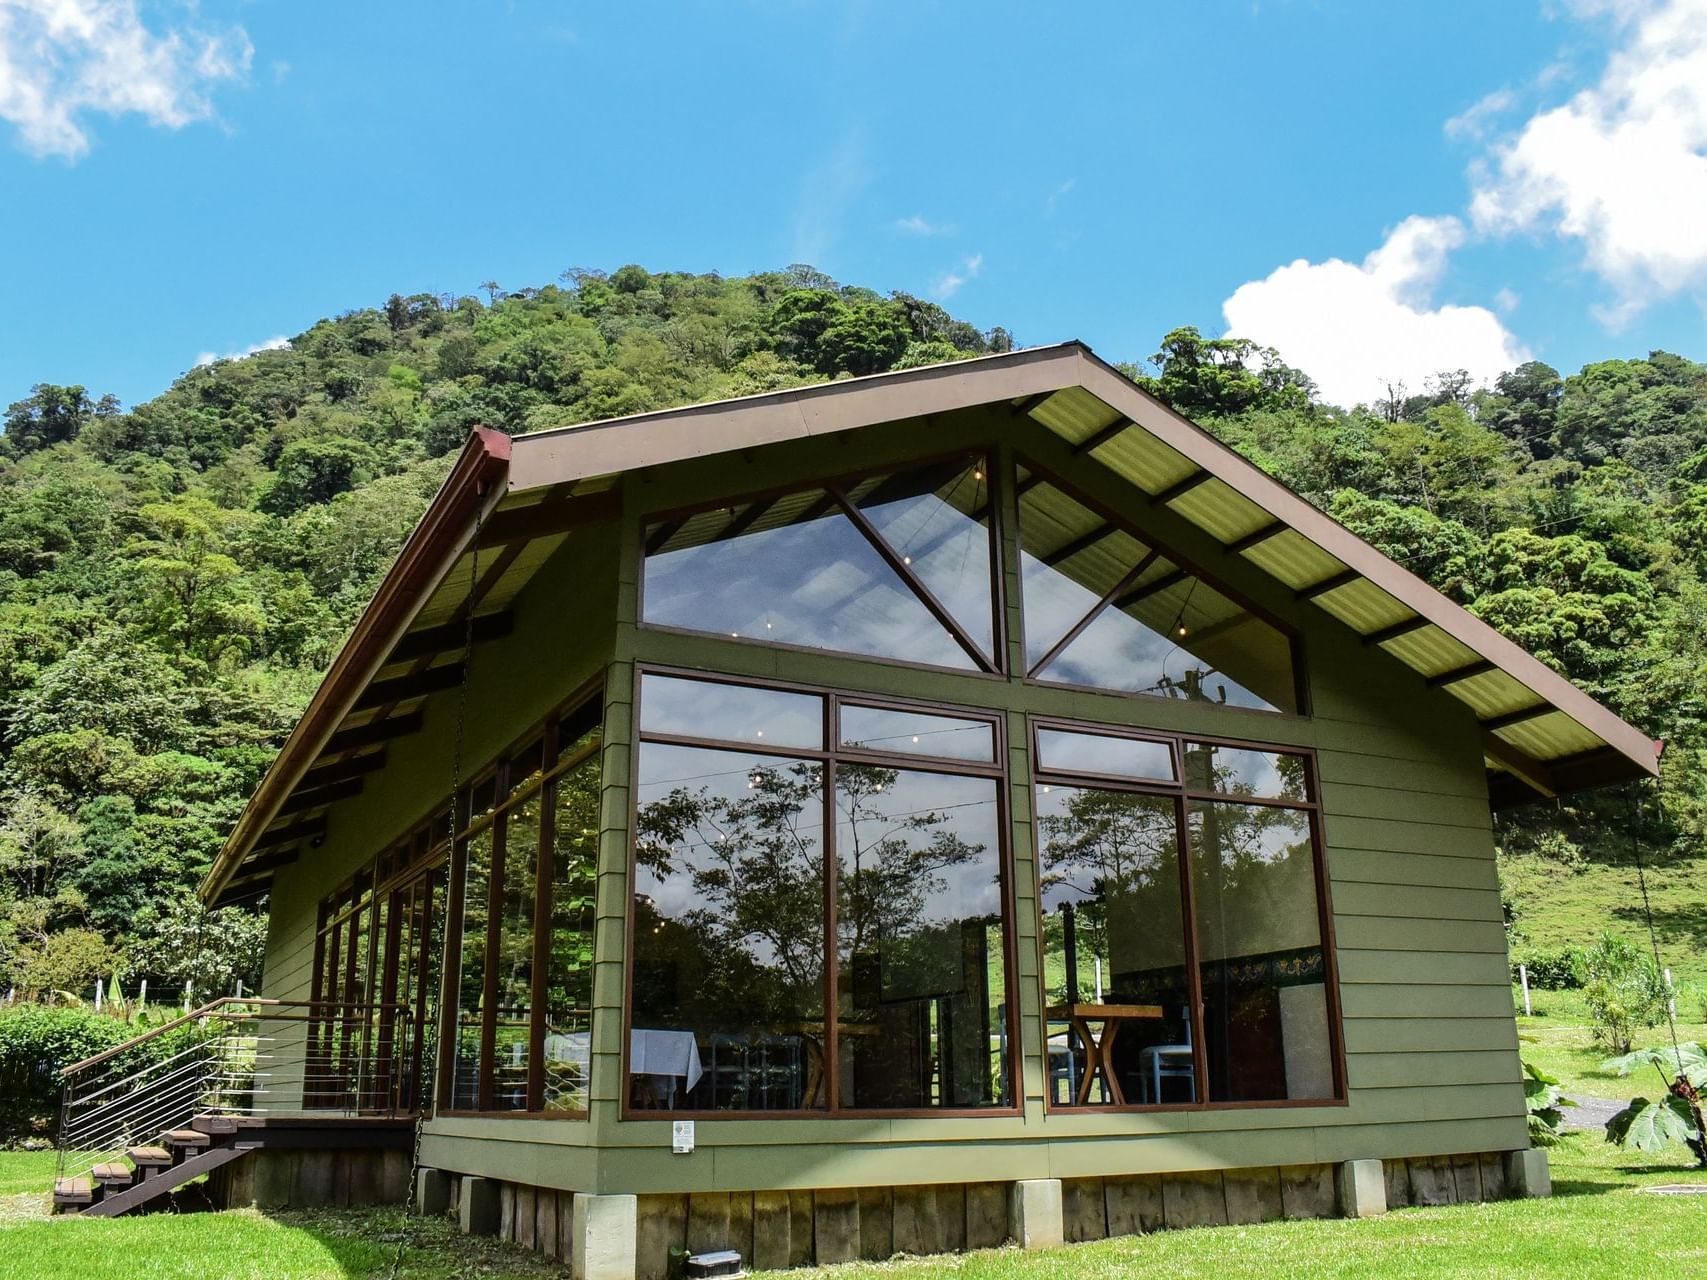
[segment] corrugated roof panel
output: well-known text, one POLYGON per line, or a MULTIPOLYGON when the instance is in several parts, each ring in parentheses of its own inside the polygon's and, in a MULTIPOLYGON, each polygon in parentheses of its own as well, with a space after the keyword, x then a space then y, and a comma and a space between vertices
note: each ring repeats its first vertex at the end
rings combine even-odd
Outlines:
POLYGON ((1089 391, 1079 387, 1069 387, 1058 391, 1030 411, 1030 416, 1070 443, 1076 445, 1123 416, 1089 391))
POLYGON ((1095 451, 1091 457, 1149 494, 1153 495, 1198 472, 1200 468, 1193 462, 1140 427, 1135 426, 1124 431, 1095 451))
POLYGON ((1390 653, 1423 675, 1430 675, 1458 668, 1477 660, 1479 656, 1475 651, 1436 627, 1428 627, 1395 639, 1382 646, 1390 653))
POLYGON ((1446 689, 1475 712, 1479 719, 1486 719, 1525 707, 1534 702, 1534 693, 1502 671, 1496 670, 1448 684, 1446 689))
POLYGON ((1499 731, 1496 735, 1539 761, 1554 760, 1604 746, 1604 741, 1565 715, 1560 713, 1513 725, 1499 731))
POLYGON ((1361 634, 1366 635, 1413 616, 1411 610, 1368 579, 1359 580, 1316 598, 1314 603, 1361 634))
POLYGON ((1344 570, 1343 564, 1293 529, 1289 529, 1251 547, 1243 553, 1246 559, 1294 590, 1299 590, 1344 570))
POLYGON ((1169 504, 1170 509, 1185 517, 1223 543, 1229 543, 1273 523, 1272 516, 1219 479, 1211 479, 1193 488, 1169 504))

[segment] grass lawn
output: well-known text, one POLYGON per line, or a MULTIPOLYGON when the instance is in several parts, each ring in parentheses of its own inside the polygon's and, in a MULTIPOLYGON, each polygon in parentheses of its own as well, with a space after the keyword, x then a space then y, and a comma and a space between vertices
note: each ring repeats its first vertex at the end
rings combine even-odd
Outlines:
MULTIPOLYGON (((1580 991, 1532 991, 1533 1017, 1518 1016, 1522 1057, 1558 1078, 1569 1096, 1624 1100, 1639 1095, 1653 1098, 1662 1087, 1658 1076, 1648 1071, 1629 1077, 1619 1077, 1598 1069, 1610 1053, 1593 1041, 1591 1020, 1580 991)), ((1707 1026, 1695 1020, 1700 1012, 1679 1001, 1677 1030, 1680 1041, 1707 1043, 1707 1026)), ((1669 1044, 1670 1030, 1663 1025, 1637 1032, 1636 1046, 1669 1044)))
MULTIPOLYGON (((1637 1193, 1641 1185, 1707 1181, 1681 1147, 1658 1158, 1626 1156, 1592 1134, 1580 1134, 1552 1151, 1556 1196, 1551 1200, 1394 1211, 1383 1219, 1355 1222, 1333 1220, 1160 1233, 1028 1254, 1009 1248, 943 1258, 905 1259, 828 1269, 833 1280, 1045 1280, 1156 1275, 1207 1280, 1263 1280, 1299 1276, 1376 1280, 1386 1277, 1478 1278, 1493 1274, 1546 1278, 1665 1278, 1707 1273, 1707 1199, 1637 1193)), ((247 1211, 87 1221, 45 1218, 45 1196, 35 1191, 31 1218, 0 1220, 0 1280, 318 1280, 387 1276, 400 1238, 405 1248, 400 1274, 415 1280, 479 1277, 512 1280, 563 1274, 563 1269, 512 1247, 458 1236, 447 1222, 406 1220, 399 1210, 298 1212, 267 1215, 247 1211)), ((0 1153, 0 1187, 40 1186, 41 1156, 0 1153)))

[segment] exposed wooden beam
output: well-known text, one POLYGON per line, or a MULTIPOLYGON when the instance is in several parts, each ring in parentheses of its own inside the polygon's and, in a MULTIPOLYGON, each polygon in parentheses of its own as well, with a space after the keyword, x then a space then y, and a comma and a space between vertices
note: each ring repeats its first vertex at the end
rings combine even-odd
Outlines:
POLYGON ((1425 683, 1431 687, 1443 687, 1496 670, 1498 665, 1490 660, 1480 659, 1460 667, 1438 673, 1425 678, 1425 683))
POLYGON ((328 739, 320 758, 367 746, 389 741, 419 732, 423 723, 423 713, 417 710, 407 714, 338 730, 328 739))
POLYGON ((1055 567, 1117 532, 1117 527, 1111 523, 1104 523, 1075 538, 1041 558, 1041 563, 1050 567, 1055 567))
POLYGON ((382 706, 426 695, 456 686, 463 678, 463 664, 457 662, 370 683, 356 701, 352 710, 359 710, 382 706))
POLYGON ((255 840, 254 849, 271 848, 305 839, 313 839, 324 835, 328 826, 324 815, 285 826, 265 831, 255 840))
POLYGON ((265 896, 270 890, 273 879, 269 876, 258 882, 229 885, 211 904, 215 909, 245 905, 265 896))
POLYGON ((1486 731, 1493 732, 1554 713, 1558 709, 1549 703, 1539 703, 1534 705, 1491 717, 1480 722, 1481 728, 1486 731))
POLYGON ((1286 531, 1290 527, 1283 522, 1277 521, 1240 537, 1225 546, 1227 551, 1237 554, 1242 553, 1286 531))
MULTIPOLYGON (((467 630, 464 621, 456 620, 405 634, 387 657, 385 665, 462 650, 465 643, 467 630)), ((506 611, 476 616, 474 620, 474 642, 482 643, 509 635, 513 629, 514 616, 506 611)))
POLYGON ((1158 505, 1167 505, 1214 478, 1208 470, 1201 470, 1165 488, 1152 496, 1152 501, 1158 505))
POLYGON ((555 501, 548 499, 539 503, 495 513, 483 526, 480 541, 482 547, 493 547, 571 532, 617 520, 621 511, 621 489, 614 487, 597 493, 555 501))
POLYGON ((1363 643, 1368 646, 1377 646, 1413 633, 1432 625, 1431 619, 1419 615, 1379 629, 1363 636, 1363 643))
POLYGON ((271 852, 250 857, 239 866, 234 874, 235 880, 248 879, 263 873, 269 873, 296 862, 300 854, 300 846, 294 844, 271 852))
POLYGON ((1555 798, 1559 789, 1547 766, 1492 733, 1484 731, 1482 735, 1484 754, 1502 766, 1514 776, 1545 798, 1555 798))
POLYGON ((1159 594, 1193 577, 1190 572, 1182 569, 1175 569, 1159 578, 1136 588, 1113 601, 1111 606, 1117 609, 1126 609, 1153 595, 1159 594))
POLYGON ((350 778, 357 778, 378 771, 384 767, 387 754, 382 750, 368 754, 334 762, 311 769, 305 773, 295 789, 299 792, 313 789, 350 778))
POLYGON ((279 814, 299 813, 357 795, 363 790, 364 780, 357 776, 308 790, 297 789, 280 804, 279 814))
POLYGON ((710 541, 723 541, 739 537, 776 505, 779 497, 771 497, 751 502, 720 531, 710 541))
POLYGON ((664 521, 653 528, 645 543, 645 555, 656 555, 680 530, 686 524, 686 516, 664 521))
POLYGON ((1071 448, 1075 456, 1088 454, 1108 443, 1136 424, 1129 418, 1121 417, 1096 432, 1071 448))
POLYGON ((1361 580, 1364 576, 1354 569, 1347 569, 1330 577, 1299 590, 1296 595, 1300 601, 1310 601, 1361 580))
POLYGON ((1057 393, 1054 389, 1029 396, 1013 406, 1012 411, 1015 416, 1027 416, 1057 393))

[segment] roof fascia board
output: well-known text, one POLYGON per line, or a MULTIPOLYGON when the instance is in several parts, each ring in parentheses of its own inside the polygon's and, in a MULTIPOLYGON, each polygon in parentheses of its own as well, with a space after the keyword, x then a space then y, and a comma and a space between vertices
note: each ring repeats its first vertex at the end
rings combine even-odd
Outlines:
POLYGON ((397 644, 471 538, 476 523, 504 496, 501 481, 511 464, 511 438, 489 428, 476 428, 395 561, 277 756, 256 789, 199 888, 204 902, 216 899, 242 857, 280 813, 283 804, 397 644))
POLYGON ((1638 765, 1648 776, 1658 775, 1658 754, 1652 740, 1511 641, 1437 591, 1188 420, 1151 397, 1088 349, 1077 347, 1081 385, 1203 469, 1208 470, 1252 501, 1453 637, 1480 654, 1638 765))
POLYGON ((586 478, 941 413, 1058 390, 1074 384, 1083 345, 1070 343, 891 374, 852 379, 519 437, 515 440, 509 480, 510 493, 565 484, 586 478))

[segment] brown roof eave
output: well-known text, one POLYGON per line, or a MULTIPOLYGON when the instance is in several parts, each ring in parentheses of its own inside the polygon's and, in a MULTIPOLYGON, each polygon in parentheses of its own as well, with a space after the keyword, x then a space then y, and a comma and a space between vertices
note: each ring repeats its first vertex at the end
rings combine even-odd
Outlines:
POLYGON ((498 431, 476 427, 424 515, 408 539, 308 705, 251 798, 198 890, 204 902, 213 903, 261 834, 274 821, 284 803, 437 585, 470 540, 477 512, 496 505, 511 459, 511 438, 498 431))

